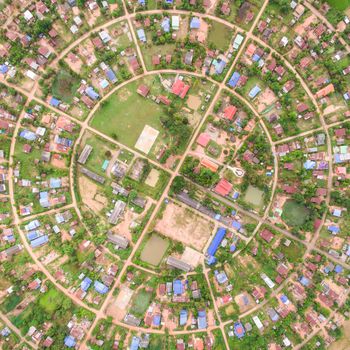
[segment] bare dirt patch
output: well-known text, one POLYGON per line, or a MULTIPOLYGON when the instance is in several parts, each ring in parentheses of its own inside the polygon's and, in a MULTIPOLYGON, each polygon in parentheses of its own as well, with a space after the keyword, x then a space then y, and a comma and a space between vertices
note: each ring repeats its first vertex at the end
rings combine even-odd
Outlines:
POLYGON ((156 223, 155 230, 171 238, 179 241, 200 251, 204 248, 210 236, 214 226, 206 220, 197 215, 190 210, 174 203, 169 203, 166 207, 160 220, 156 223))
MULTIPOLYGON (((87 206, 92 210, 96 212, 100 211, 104 208, 105 204, 104 203, 97 200, 96 200, 95 196, 98 190, 98 186, 84 176, 80 176, 79 179, 79 187, 82 200, 86 206, 87 206)), ((98 198, 102 197, 99 194, 98 198)))
POLYGON ((187 102, 188 107, 196 111, 197 111, 201 104, 201 100, 199 96, 191 95, 189 95, 187 102))
POLYGON ((145 181, 145 184, 151 187, 155 187, 158 181, 159 177, 159 171, 153 168, 150 172, 145 181))

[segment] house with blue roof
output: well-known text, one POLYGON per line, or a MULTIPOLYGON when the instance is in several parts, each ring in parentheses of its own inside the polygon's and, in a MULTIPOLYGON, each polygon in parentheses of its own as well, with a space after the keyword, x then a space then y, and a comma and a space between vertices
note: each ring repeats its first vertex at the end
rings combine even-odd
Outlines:
POLYGON ((340 265, 338 263, 335 267, 334 271, 336 272, 334 273, 340 274, 338 273, 342 273, 343 269, 344 268, 340 265))
POLYGON ((248 94, 251 99, 253 99, 261 92, 261 88, 257 85, 256 85, 250 90, 249 94, 248 94))
POLYGON ((220 273, 216 270, 215 269, 214 274, 215 276, 217 281, 219 284, 223 284, 227 282, 228 282, 228 278, 225 272, 226 271, 221 271, 220 273))
POLYGON ((173 293, 176 295, 181 295, 185 292, 184 291, 183 285, 181 280, 174 280, 173 283, 173 293))
POLYGON ((303 276, 301 277, 300 277, 299 281, 303 286, 308 287, 310 285, 310 281, 307 277, 303 276))
POLYGON ((145 4, 145 0, 138 0, 138 4, 142 6, 145 6, 146 2, 145 4))
MULTIPOLYGON (((226 234, 226 229, 222 227, 220 227, 214 237, 212 241, 207 250, 207 254, 209 258, 212 257, 214 257, 216 252, 220 245, 226 234)), ((207 261, 208 263, 209 265, 209 261, 207 261)))
POLYGON ((203 329, 207 328, 206 311, 204 310, 199 310, 198 313, 197 323, 198 329, 203 329))
POLYGON ((338 234, 340 231, 340 227, 334 225, 330 225, 329 227, 328 225, 328 231, 329 231, 334 235, 338 234))
POLYGON ((254 62, 258 62, 259 61, 261 57, 257 54, 254 54, 252 57, 252 61, 254 62))
POLYGON ((165 0, 165 3, 170 5, 173 4, 173 0, 165 0))
POLYGON ((64 340, 64 343, 66 347, 72 348, 76 345, 76 341, 74 337, 70 335, 68 336, 66 336, 64 340))
POLYGON ((336 209, 338 208, 334 209, 332 215, 336 217, 341 217, 342 213, 341 209, 336 209))
POLYGON ((190 29, 199 29, 200 27, 200 19, 197 17, 193 17, 191 20, 190 25, 190 29))
POLYGON ((50 178, 50 182, 49 185, 51 189, 55 189, 60 188, 62 187, 62 183, 61 179, 57 178, 50 178))
POLYGON ((106 75, 109 81, 113 82, 111 83, 116 83, 118 80, 115 73, 114 72, 111 68, 108 68, 105 73, 106 73, 106 75))
POLYGON ((97 293, 98 292, 100 294, 106 294, 109 290, 107 286, 100 282, 99 281, 95 281, 94 283, 94 287, 97 293))
POLYGON ((309 170, 311 170, 315 168, 316 166, 316 162, 311 160, 307 160, 303 165, 304 169, 309 170))
POLYGON ((237 338, 240 339, 245 336, 245 330, 241 322, 235 322, 234 325, 234 333, 237 338))
POLYGON ((170 30, 170 18, 166 17, 165 17, 162 22, 161 25, 162 28, 164 32, 168 33, 170 30))
POLYGON ((289 304, 289 300, 287 296, 283 294, 283 295, 280 296, 280 299, 283 304, 289 304))
POLYGON ((31 247, 34 248, 41 246, 45 244, 49 241, 49 237, 46 235, 42 235, 44 236, 41 236, 35 239, 30 241, 31 247))
POLYGON ((60 104, 60 102, 57 98, 53 97, 52 96, 49 102, 50 105, 57 108, 60 104))
POLYGON ((47 191, 44 191, 39 193, 39 201, 40 205, 44 208, 46 208, 50 207, 49 199, 49 195, 47 191))
POLYGON ((146 41, 146 36, 144 31, 145 30, 141 28, 137 30, 137 34, 140 41, 144 43, 146 43, 147 39, 146 41))
POLYGON ((138 350, 139 348, 139 347, 141 340, 139 337, 133 336, 132 341, 130 346, 130 350, 138 350))
POLYGON ((180 312, 180 320, 179 322, 180 326, 183 326, 187 324, 188 316, 187 310, 183 309, 180 312))
POLYGON ((8 72, 8 66, 6 64, 2 64, 1 66, 0 64, 0 73, 4 75, 8 72))
POLYGON ((236 248, 236 246, 233 242, 233 245, 232 243, 230 247, 230 251, 231 253, 235 252, 236 248))
POLYGON ((159 314, 157 314, 153 316, 153 325, 157 327, 159 327, 161 324, 161 315, 159 314))
POLYGON ((40 236, 40 235, 39 231, 35 230, 33 230, 29 232, 28 231, 27 236, 26 234, 28 240, 31 241, 35 239, 40 236))
POLYGON ((28 231, 33 230, 39 227, 40 226, 40 222, 36 219, 31 221, 26 225, 24 227, 26 231, 28 231))
POLYGON ((232 227, 238 231, 239 230, 242 228, 242 224, 239 222, 234 220, 232 223, 232 227))
POLYGON ((90 86, 86 88, 85 92, 91 99, 95 100, 99 99, 100 96, 99 95, 93 88, 93 87, 90 86))
POLYGON ((229 86, 233 88, 236 87, 241 76, 238 72, 234 72, 231 77, 228 83, 229 86))
POLYGON ((19 136, 27 140, 28 141, 35 141, 37 139, 37 135, 33 132, 29 130, 24 130, 20 132, 19 136))
POLYGON ((92 280, 90 278, 86 277, 85 277, 81 283, 80 287, 81 287, 82 290, 86 292, 89 288, 92 282, 92 280))

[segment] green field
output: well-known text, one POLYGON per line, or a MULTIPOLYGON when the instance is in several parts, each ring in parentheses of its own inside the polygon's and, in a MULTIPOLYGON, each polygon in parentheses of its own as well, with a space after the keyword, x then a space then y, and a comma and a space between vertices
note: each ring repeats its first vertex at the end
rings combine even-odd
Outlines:
POLYGON ((340 11, 343 11, 347 9, 350 5, 350 0, 327 0, 327 1, 331 6, 340 11))
POLYGON ((5 300, 1 305, 1 309, 6 313, 10 312, 16 308, 16 307, 22 300, 21 296, 20 296, 16 294, 11 294, 10 296, 5 299, 5 300))
POLYGON ((133 300, 133 303, 130 309, 130 313, 135 315, 138 316, 143 316, 143 315, 146 311, 151 301, 152 295, 144 290, 145 289, 141 289, 135 296, 133 300))
POLYGON ((115 138, 120 142, 130 147, 134 147, 135 144, 145 125, 147 124, 156 129, 162 132, 162 127, 160 121, 160 117, 162 114, 162 108, 154 102, 138 95, 136 91, 138 86, 143 82, 138 81, 129 84, 119 90, 105 101, 94 116, 91 125, 93 127, 111 137, 115 138))
POLYGON ((62 295, 58 290, 54 289, 50 289, 49 291, 42 295, 39 299, 39 305, 49 314, 53 314, 61 305, 63 301, 63 299, 62 295))
POLYGON ((301 226, 306 222, 309 217, 309 210, 303 205, 294 201, 295 200, 288 200, 285 204, 283 208, 282 219, 290 226, 297 226, 295 227, 301 226))
POLYGON ((233 30, 227 26, 221 23, 214 21, 213 21, 209 30, 207 39, 208 45, 212 45, 216 48, 222 51, 226 51, 228 48, 233 35, 233 30))
POLYGON ((73 101, 73 98, 77 89, 79 85, 79 79, 78 79, 71 74, 65 70, 60 70, 54 79, 54 80, 52 84, 52 92, 53 96, 63 101, 63 102, 70 103, 73 101))

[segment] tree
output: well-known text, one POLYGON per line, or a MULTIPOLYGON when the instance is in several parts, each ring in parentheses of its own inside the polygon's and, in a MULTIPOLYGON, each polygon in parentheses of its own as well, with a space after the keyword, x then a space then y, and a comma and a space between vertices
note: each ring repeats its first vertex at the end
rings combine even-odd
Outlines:
POLYGON ((172 186, 171 184, 171 189, 175 194, 179 193, 186 187, 186 183, 185 179, 181 176, 176 176, 173 181, 172 186))

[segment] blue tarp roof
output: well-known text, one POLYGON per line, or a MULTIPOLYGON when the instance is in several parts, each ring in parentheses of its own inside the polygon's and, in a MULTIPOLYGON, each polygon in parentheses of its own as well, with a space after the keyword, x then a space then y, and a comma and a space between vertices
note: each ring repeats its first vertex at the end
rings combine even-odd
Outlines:
POLYGON ((98 281, 95 281, 94 283, 94 287, 96 291, 100 294, 106 294, 108 291, 109 290, 107 286, 102 283, 98 281))
POLYGON ((252 58, 252 61, 256 62, 260 60, 261 57, 259 55, 255 54, 254 54, 252 58))
POLYGON ((138 3, 141 5, 145 5, 145 0, 138 0, 138 3))
POLYGON ((181 281, 180 280, 176 280, 174 281, 173 282, 173 290, 174 294, 179 295, 183 294, 183 286, 181 281))
POLYGON ((340 228, 338 226, 332 225, 330 226, 328 226, 328 230, 333 233, 338 233, 340 232, 340 228))
POLYGON ((108 69, 106 72, 106 75, 108 79, 112 82, 116 82, 117 80, 117 78, 113 70, 112 69, 108 69))
POLYGON ((65 347, 66 346, 70 348, 74 347, 76 345, 76 341, 74 337, 69 335, 70 336, 66 336, 64 340, 65 347))
POLYGON ((37 135, 33 132, 28 130, 24 130, 20 132, 20 137, 21 137, 29 141, 35 141, 37 137, 37 135))
POLYGON ((316 166, 316 162, 311 160, 307 160, 303 165, 304 169, 309 170, 314 169, 316 166))
POLYGON ((197 17, 193 17, 191 20, 190 24, 190 28, 193 29, 199 29, 200 27, 200 19, 197 17))
POLYGON ((8 71, 8 66, 4 64, 2 65, 0 65, 0 73, 2 74, 6 74, 8 71))
POLYGON ((99 94, 93 89, 94 88, 90 86, 88 87, 87 87, 85 91, 86 93, 91 99, 96 100, 99 98, 99 94))
POLYGON ((242 226, 242 224, 237 221, 233 221, 232 223, 232 227, 237 230, 239 230, 242 226))
POLYGON ((283 294, 280 298, 280 300, 283 302, 281 303, 285 303, 284 304, 288 302, 288 297, 287 296, 283 294))
POLYGON ((140 338, 133 336, 132 341, 130 346, 130 350, 137 350, 139 349, 140 339, 140 338))
POLYGON ((336 265, 334 271, 337 273, 341 273, 343 271, 343 267, 340 265, 336 265))
POLYGON ((40 222, 36 219, 34 220, 33 220, 26 225, 25 226, 25 230, 28 231, 33 230, 38 227, 40 226, 40 222))
POLYGON ((60 188, 62 185, 61 179, 57 178, 50 178, 50 188, 60 188))
POLYGON ((81 286, 80 286, 82 290, 86 292, 90 286, 92 282, 92 280, 90 278, 86 277, 85 277, 81 283, 81 286))
POLYGON ((186 324, 187 323, 188 315, 187 310, 183 309, 180 312, 180 326, 182 326, 186 324))
POLYGON ((220 227, 217 231, 217 232, 210 245, 208 248, 207 253, 210 256, 214 256, 222 241, 226 233, 226 229, 222 227, 220 227))
POLYGON ((156 326, 160 326, 161 320, 161 316, 157 314, 158 315, 154 315, 153 320, 153 325, 156 326))
POLYGON ((48 236, 46 235, 45 235, 38 237, 38 238, 31 241, 30 243, 32 248, 38 247, 42 245, 47 243, 49 240, 48 236))
POLYGON ((140 41, 145 42, 146 42, 146 36, 144 30, 141 28, 137 30, 137 34, 140 41))
POLYGON ((257 86, 255 86, 250 90, 249 95, 250 98, 255 98, 261 91, 260 87, 256 85, 257 86))
POLYGON ((207 328, 206 314, 205 310, 201 310, 199 311, 198 312, 198 320, 197 318, 198 329, 203 329, 207 328))
POLYGON ((232 87, 232 88, 236 86, 240 78, 240 74, 238 72, 234 72, 231 77, 228 83, 229 86, 232 87))
POLYGON ((36 230, 34 230, 29 232, 28 231, 27 236, 26 234, 28 240, 31 241, 37 238, 38 236, 39 238, 39 232, 36 230))
POLYGON ((50 105, 56 107, 58 107, 60 103, 60 101, 54 97, 52 97, 49 102, 50 105))
POLYGON ((164 31, 165 32, 169 32, 170 30, 170 20, 167 16, 166 19, 165 17, 161 24, 162 28, 164 31))

